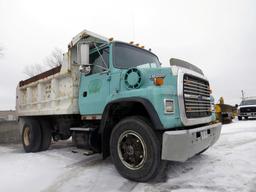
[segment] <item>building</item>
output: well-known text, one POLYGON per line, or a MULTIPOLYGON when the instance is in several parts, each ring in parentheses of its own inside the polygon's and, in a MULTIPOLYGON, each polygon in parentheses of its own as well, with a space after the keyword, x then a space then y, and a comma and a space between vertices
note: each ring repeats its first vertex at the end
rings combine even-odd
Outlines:
POLYGON ((0 111, 0 121, 12 121, 17 120, 17 118, 16 111, 14 110, 2 110, 4 111, 0 111))

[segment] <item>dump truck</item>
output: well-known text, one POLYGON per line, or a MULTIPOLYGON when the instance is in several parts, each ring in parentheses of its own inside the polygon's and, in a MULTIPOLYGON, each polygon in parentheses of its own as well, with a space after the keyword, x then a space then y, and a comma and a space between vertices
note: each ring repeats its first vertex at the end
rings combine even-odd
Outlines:
POLYGON ((64 60, 63 64, 26 80, 20 81, 17 87, 16 106, 22 133, 22 141, 25 152, 37 152, 47 150, 52 141, 66 140, 71 137, 75 146, 93 153, 101 153, 104 160, 110 155, 117 170, 122 176, 131 180, 143 182, 154 179, 164 168, 167 161, 175 161, 182 162, 206 150, 218 140, 221 130, 221 123, 213 123, 212 118, 209 83, 202 70, 195 66, 182 60, 170 59, 170 67, 162 67, 158 57, 152 52, 132 43, 126 43, 101 36, 90 31, 84 30, 72 39, 68 47, 68 52, 63 55, 64 60))

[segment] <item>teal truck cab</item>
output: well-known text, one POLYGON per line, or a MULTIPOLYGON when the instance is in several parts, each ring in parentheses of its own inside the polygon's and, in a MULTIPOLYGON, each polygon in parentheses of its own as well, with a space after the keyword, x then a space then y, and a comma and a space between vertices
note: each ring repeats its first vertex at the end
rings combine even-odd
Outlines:
POLYGON ((170 59, 170 67, 162 67, 158 58, 154 53, 136 45, 115 41, 106 38, 91 32, 84 30, 72 39, 62 65, 26 80, 20 82, 17 88, 17 99, 16 103, 22 134, 23 147, 26 152, 36 152, 48 149, 52 140, 64 140, 72 136, 73 144, 79 148, 89 150, 93 153, 102 153, 103 158, 110 156, 120 174, 129 179, 137 181, 147 181, 156 177, 163 168, 166 160, 183 162, 197 154, 203 152, 215 143, 220 136, 221 128, 220 123, 213 123, 209 83, 201 70, 195 66, 184 61, 176 59, 170 59))

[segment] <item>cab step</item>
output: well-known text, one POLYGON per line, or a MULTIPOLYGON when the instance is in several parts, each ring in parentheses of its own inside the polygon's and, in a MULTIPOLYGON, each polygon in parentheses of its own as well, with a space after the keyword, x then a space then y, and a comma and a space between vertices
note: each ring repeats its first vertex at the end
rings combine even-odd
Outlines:
POLYGON ((95 128, 83 127, 74 127, 70 128, 70 131, 82 131, 89 132, 95 130, 95 128))

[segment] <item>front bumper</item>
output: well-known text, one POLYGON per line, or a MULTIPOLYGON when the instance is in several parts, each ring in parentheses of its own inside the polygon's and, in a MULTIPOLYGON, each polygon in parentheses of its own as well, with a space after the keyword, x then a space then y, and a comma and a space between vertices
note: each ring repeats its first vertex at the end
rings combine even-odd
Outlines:
POLYGON ((244 113, 240 113, 239 116, 244 117, 256 117, 256 112, 252 112, 246 113, 242 112, 244 113))
POLYGON ((164 132, 163 136, 162 147, 162 159, 164 160, 177 161, 183 162, 197 154, 207 148, 213 145, 218 139, 220 135, 221 131, 221 123, 217 123, 213 124, 197 128, 186 130, 172 131, 168 131, 164 132))

